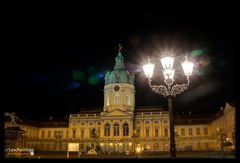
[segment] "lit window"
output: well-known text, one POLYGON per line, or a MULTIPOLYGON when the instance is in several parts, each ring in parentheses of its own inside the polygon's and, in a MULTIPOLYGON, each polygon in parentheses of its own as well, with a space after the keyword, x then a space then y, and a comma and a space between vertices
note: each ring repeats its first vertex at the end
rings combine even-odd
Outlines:
POLYGON ((204 128, 204 134, 207 135, 208 135, 208 128, 204 128))
POLYGON ((115 123, 117 124, 114 124, 114 136, 119 136, 119 124, 115 123))
POLYGON ((159 136, 159 132, 158 128, 155 128, 155 137, 158 137, 159 136))
POLYGON ((181 130, 181 135, 184 136, 185 136, 185 129, 183 127, 181 130))
POLYGON ((149 129, 147 127, 146 132, 146 137, 149 137, 149 129))
POLYGON ((105 126, 104 132, 104 136, 110 136, 110 125, 107 123, 105 126))
POLYGON ((128 136, 129 132, 129 127, 127 123, 124 123, 123 128, 123 136, 128 136))
POLYGON ((130 105, 129 95, 126 95, 125 99, 126 101, 126 105, 130 105))
POLYGON ((109 106, 109 95, 106 95, 106 105, 109 106))
POLYGON ((140 134, 140 129, 137 129, 137 135, 139 138, 140 134))
POLYGON ((196 131, 197 135, 200 135, 200 128, 196 128, 196 131))
POLYGON ((43 139, 45 136, 45 131, 42 131, 41 136, 43 139))
POLYGON ((167 137, 168 137, 168 129, 166 127, 164 130, 164 136, 167 137))
POLYGON ((72 138, 76 138, 76 128, 73 128, 72 131, 72 138))
POLYGON ((84 129, 81 129, 81 138, 84 138, 84 129))
POLYGON ((191 137, 192 133, 192 128, 189 128, 189 134, 191 137))
POLYGON ((101 132, 100 126, 98 129, 98 136, 100 136, 101 132))
POLYGON ((66 138, 68 138, 68 130, 66 130, 66 138))
POLYGON ((52 137, 51 136, 51 131, 48 131, 48 138, 52 137))
POLYGON ((116 94, 115 97, 115 104, 119 104, 120 103, 119 94, 116 94))

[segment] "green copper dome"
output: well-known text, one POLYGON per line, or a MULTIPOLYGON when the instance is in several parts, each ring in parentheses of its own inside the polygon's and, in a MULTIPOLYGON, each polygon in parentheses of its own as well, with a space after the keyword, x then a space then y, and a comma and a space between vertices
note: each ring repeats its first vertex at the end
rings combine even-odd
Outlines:
POLYGON ((120 50, 117 57, 115 57, 115 63, 114 70, 111 72, 107 72, 105 76, 105 85, 113 83, 121 83, 134 84, 134 75, 129 73, 126 69, 124 63, 124 58, 121 53, 120 50))

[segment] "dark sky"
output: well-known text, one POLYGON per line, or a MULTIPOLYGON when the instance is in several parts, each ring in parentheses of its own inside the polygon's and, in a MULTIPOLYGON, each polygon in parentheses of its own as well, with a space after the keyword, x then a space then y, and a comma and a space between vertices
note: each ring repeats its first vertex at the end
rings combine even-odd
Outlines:
MULTIPOLYGON (((6 82, 4 86, 7 111, 14 111, 19 115, 30 118, 40 118, 52 116, 62 117, 67 114, 79 112, 82 107, 103 107, 103 98, 104 76, 107 70, 112 70, 114 65, 114 58, 116 57, 119 43, 123 46, 122 52, 125 59, 125 63, 130 72, 135 73, 136 101, 136 106, 149 105, 160 105, 167 109, 167 99, 152 92, 149 88, 141 68, 149 55, 155 63, 159 64, 160 53, 162 49, 170 49, 176 52, 176 57, 180 60, 186 53, 190 60, 194 61, 195 65, 189 89, 174 99, 174 110, 179 113, 191 111, 193 113, 213 113, 228 101, 235 101, 235 63, 236 59, 234 53, 234 13, 230 12, 226 14, 222 9, 229 10, 228 6, 221 8, 191 8, 187 11, 176 10, 172 12, 166 12, 154 6, 129 7, 114 7, 82 9, 75 9, 69 12, 48 12, 33 9, 29 12, 24 10, 8 19, 7 30, 7 41, 6 63, 4 71, 6 82)), ((176 81, 180 83, 185 82, 181 69, 177 67, 180 61, 176 62, 176 81)), ((155 70, 155 75, 162 79, 161 70, 155 70)))

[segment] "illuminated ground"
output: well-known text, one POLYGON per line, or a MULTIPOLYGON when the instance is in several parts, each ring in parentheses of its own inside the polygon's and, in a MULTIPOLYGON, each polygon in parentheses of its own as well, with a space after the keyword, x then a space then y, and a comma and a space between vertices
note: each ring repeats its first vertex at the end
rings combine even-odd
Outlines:
MULTIPOLYGON (((80 158, 84 158, 105 159, 110 158, 108 159, 117 158, 128 158, 138 159, 141 158, 169 158, 169 155, 170 154, 161 152, 162 153, 146 153, 138 155, 134 154, 127 155, 123 154, 109 154, 111 155, 105 154, 101 154, 96 156, 94 155, 88 155, 84 154, 80 156, 80 158)), ((177 152, 177 157, 175 158, 223 158, 223 156, 221 152, 177 152)), ((61 158, 66 159, 67 157, 67 156, 66 152, 35 152, 35 156, 29 157, 30 158, 38 158, 36 159, 43 158, 61 158)), ((224 154, 224 158, 228 158, 233 159, 235 158, 235 153, 229 153, 229 152, 224 154)), ((70 153, 69 158, 78 158, 78 157, 77 153, 70 153)), ((24 155, 22 158, 26 158, 24 155)))

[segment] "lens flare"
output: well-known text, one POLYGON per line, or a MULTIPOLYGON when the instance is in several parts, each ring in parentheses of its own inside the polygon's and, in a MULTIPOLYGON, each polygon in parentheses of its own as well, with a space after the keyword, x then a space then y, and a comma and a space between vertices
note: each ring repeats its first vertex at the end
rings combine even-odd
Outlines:
POLYGON ((90 77, 88 81, 90 85, 97 85, 99 81, 97 77, 97 76, 94 75, 90 77))
POLYGON ((197 50, 193 50, 191 53, 192 56, 199 56, 207 52, 205 51, 207 50, 201 49, 195 49, 197 50))
POLYGON ((85 73, 83 71, 79 71, 75 70, 72 75, 72 76, 74 80, 79 81, 83 80, 85 77, 85 73))
POLYGON ((67 83, 65 88, 68 90, 72 90, 77 88, 80 87, 80 83, 73 81, 71 81, 67 83))

